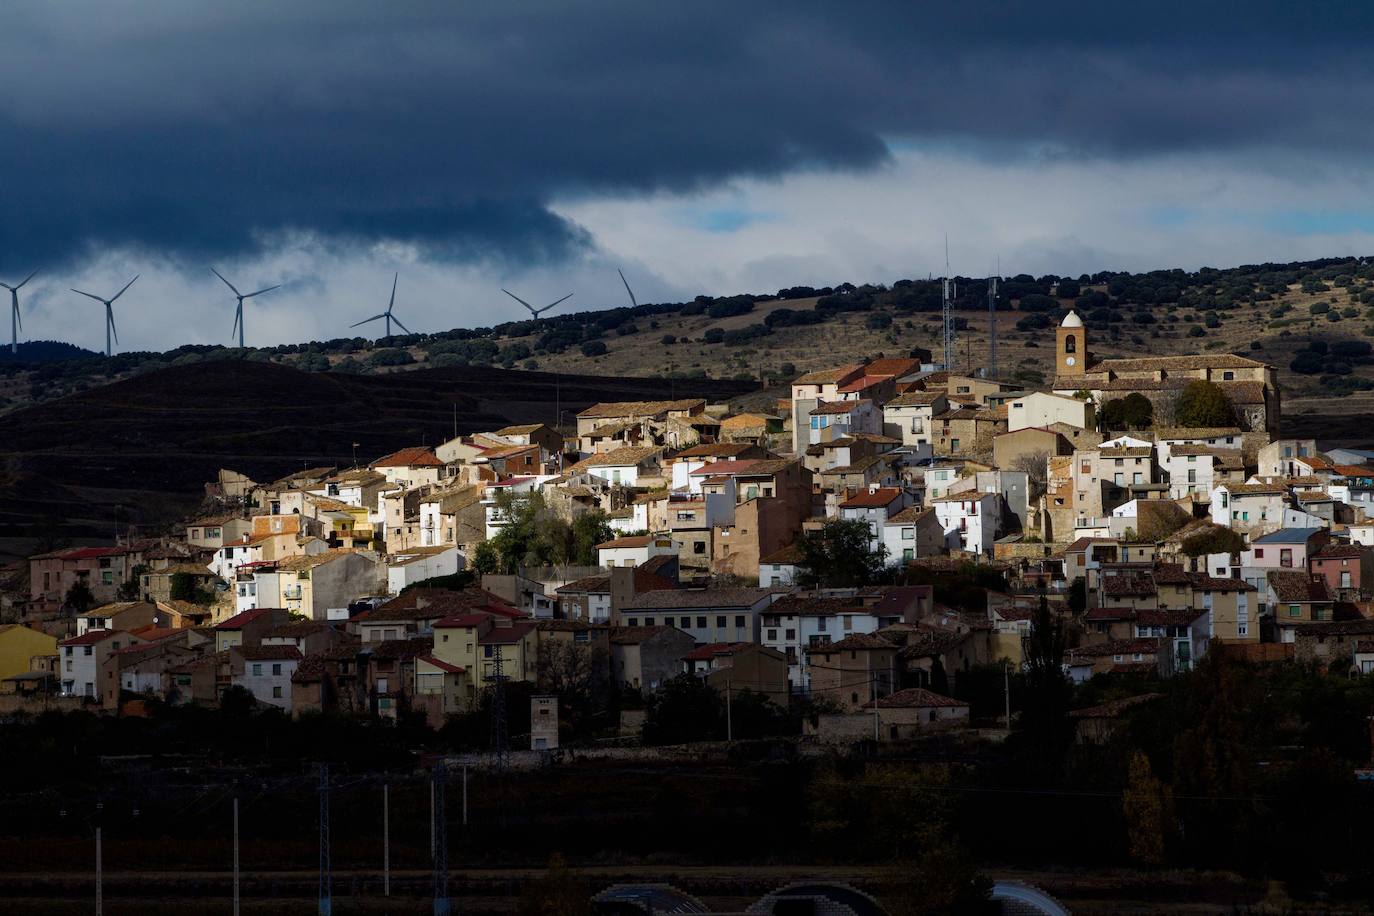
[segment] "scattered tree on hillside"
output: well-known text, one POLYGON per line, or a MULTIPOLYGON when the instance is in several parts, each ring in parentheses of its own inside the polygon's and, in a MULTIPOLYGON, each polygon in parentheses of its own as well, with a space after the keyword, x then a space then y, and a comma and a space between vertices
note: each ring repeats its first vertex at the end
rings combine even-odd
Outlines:
POLYGON ((65 596, 64 605, 68 612, 73 615, 77 615, 83 613, 91 608, 96 600, 94 594, 84 581, 78 580, 70 587, 65 596))

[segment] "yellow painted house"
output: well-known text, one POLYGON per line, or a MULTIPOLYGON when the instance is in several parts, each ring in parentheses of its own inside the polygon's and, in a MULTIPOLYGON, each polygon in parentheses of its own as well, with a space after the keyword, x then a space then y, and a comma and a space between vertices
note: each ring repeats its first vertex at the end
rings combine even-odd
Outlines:
POLYGON ((57 641, 55 637, 22 625, 9 624, 0 626, 0 681, 31 670, 31 659, 36 656, 57 656, 57 641))

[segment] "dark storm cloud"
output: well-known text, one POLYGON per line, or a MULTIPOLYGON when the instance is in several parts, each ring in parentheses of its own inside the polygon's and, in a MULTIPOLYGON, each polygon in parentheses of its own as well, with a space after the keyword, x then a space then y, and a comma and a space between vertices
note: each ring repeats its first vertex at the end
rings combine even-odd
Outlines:
POLYGON ((104 246, 142 247, 185 258, 250 253, 275 233, 302 231, 342 243, 394 240, 418 243, 429 257, 533 264, 565 257, 590 243, 583 232, 547 209, 556 196, 693 189, 744 176, 776 176, 802 168, 864 169, 883 163, 891 139, 966 141, 981 155, 1135 156, 1165 151, 1249 147, 1276 149, 1318 164, 1367 149, 1374 84, 1367 50, 1374 10, 1327 3, 1156 3, 1129 13, 1107 3, 1023 3, 971 0, 954 4, 358 3, 296 1, 291 3, 35 3, 6 5, 0 42, 0 178, 6 215, 0 222, 0 265, 17 267, 72 258, 104 246))

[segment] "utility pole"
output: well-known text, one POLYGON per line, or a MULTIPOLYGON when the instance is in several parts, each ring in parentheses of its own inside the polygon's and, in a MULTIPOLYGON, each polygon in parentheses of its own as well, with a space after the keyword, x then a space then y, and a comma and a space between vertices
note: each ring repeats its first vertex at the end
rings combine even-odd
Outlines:
POLYGON ((1010 705, 1009 682, 1009 676, 1010 664, 1004 665, 1004 697, 1005 705, 1006 727, 1008 734, 1010 733, 1010 705))
POLYGON ((95 829, 95 910, 96 916, 103 916, 103 890, 102 857, 102 827, 98 824, 95 829))
POLYGON ((435 861, 436 857, 436 778, 432 778, 430 785, 430 848, 432 865, 435 861))
POLYGON ((732 725, 732 680, 727 676, 727 742, 732 742, 733 738, 732 725))
POLYGON ((233 916, 240 916, 240 863, 239 840, 239 802, 236 796, 232 802, 233 816, 233 916))
POLYGON ((433 867, 434 898, 433 903, 433 916, 450 916, 451 910, 448 888, 447 834, 444 799, 446 771, 442 758, 436 765, 433 776, 434 796, 436 800, 435 815, 435 855, 433 867))
POLYGON ((468 765, 464 763, 462 769, 462 824, 466 828, 468 821, 468 765))
POLYGON ((329 778, 327 764, 321 763, 319 767, 319 863, 318 908, 319 916, 332 916, 332 870, 330 854, 329 778))
POLYGON ((389 784, 383 784, 383 861, 384 883, 383 892, 385 896, 390 897, 390 857, 389 834, 389 784))

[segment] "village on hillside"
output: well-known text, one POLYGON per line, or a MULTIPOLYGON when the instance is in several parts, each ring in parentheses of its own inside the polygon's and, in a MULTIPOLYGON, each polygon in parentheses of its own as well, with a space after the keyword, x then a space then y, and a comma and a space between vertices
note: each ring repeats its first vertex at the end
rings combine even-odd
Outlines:
MULTIPOLYGON (((1056 330, 1056 377, 1043 391, 938 369, 927 352, 806 373, 774 409, 740 414, 701 399, 596 404, 576 414, 576 426, 516 425, 420 448, 410 444, 352 467, 313 467, 264 483, 227 468, 207 484, 203 511, 166 535, 42 552, 15 567, 0 626, 0 702, 7 711, 88 708, 134 716, 151 703, 216 705, 229 699, 285 712, 421 718, 434 727, 519 685, 530 708, 529 732, 510 735, 511 749, 552 750, 569 737, 568 712, 589 684, 620 697, 617 731, 632 736, 643 724, 643 702, 692 678, 734 703, 745 693, 782 708, 808 703, 804 732, 819 742, 890 741, 979 726, 959 678, 993 664, 1020 671, 1037 627, 1052 625, 1067 634, 1061 668, 1074 683, 1129 674, 1168 678, 1219 652, 1255 663, 1317 662, 1336 673, 1374 671, 1374 454, 1282 438, 1280 392, 1271 366, 1230 353, 1094 360, 1088 330, 1072 311, 1056 330)), ((1090 736, 1111 710, 1079 710, 1080 733, 1090 736)))

